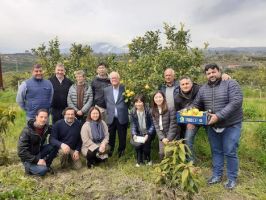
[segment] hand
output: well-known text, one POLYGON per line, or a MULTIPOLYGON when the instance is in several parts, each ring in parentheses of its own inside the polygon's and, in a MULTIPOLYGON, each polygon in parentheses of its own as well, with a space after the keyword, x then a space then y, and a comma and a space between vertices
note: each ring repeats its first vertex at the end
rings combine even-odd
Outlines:
POLYGON ((43 159, 39 159, 38 163, 36 164, 39 165, 46 166, 46 161, 43 159))
POLYGON ((70 150, 70 147, 66 144, 62 143, 61 145, 61 149, 62 149, 64 154, 69 154, 70 150))
POLYGON ((218 123, 218 118, 216 114, 208 114, 210 115, 210 119, 208 123, 208 125, 211 125, 216 123, 217 121, 218 123))
POLYGON ((79 151, 75 150, 72 156, 73 160, 78 160, 79 158, 79 151))
POLYGON ((77 115, 80 116, 84 115, 83 114, 83 113, 80 109, 78 112, 77 110, 77 115))
POLYGON ((102 153, 106 152, 105 151, 105 147, 106 147, 104 143, 101 143, 99 148, 99 152, 102 153))
POLYGON ((191 124, 187 124, 187 128, 188 130, 192 130, 195 129, 195 125, 191 124))
POLYGON ((162 139, 163 144, 165 145, 170 141, 166 138, 162 139))
POLYGON ((228 74, 224 73, 223 72, 221 79, 222 78, 223 81, 226 80, 232 79, 231 78, 228 74))
POLYGON ((149 136, 146 134, 145 137, 145 144, 146 142, 147 141, 149 136))

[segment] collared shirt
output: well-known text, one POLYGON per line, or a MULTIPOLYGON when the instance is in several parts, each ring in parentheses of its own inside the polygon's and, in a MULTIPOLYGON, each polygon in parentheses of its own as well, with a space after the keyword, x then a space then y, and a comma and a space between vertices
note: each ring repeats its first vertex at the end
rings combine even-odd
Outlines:
POLYGON ((64 76, 63 78, 59 78, 56 74, 56 77, 60 83, 61 85, 62 83, 63 79, 64 81, 64 76))
MULTIPOLYGON (((118 99, 119 89, 119 85, 117 88, 113 87, 113 94, 115 103, 116 103, 118 99)), ((118 114, 116 106, 115 109, 115 117, 118 117, 118 114)))
POLYGON ((71 123, 67 122, 66 118, 65 120, 64 118, 65 123, 69 126, 72 126, 75 121, 74 121, 71 123))

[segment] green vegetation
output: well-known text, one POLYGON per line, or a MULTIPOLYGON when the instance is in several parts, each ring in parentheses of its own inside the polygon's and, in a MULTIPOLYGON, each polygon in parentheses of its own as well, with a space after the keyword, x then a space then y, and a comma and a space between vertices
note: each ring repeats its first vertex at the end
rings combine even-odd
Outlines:
MULTIPOLYGON (((266 145, 266 128, 265 123, 247 122, 257 120, 266 120, 266 110, 265 71, 264 65, 251 71, 247 69, 228 71, 231 76, 240 82, 243 87, 244 99, 244 121, 239 151, 240 161, 240 170, 237 189, 230 191, 226 191, 221 184, 207 186, 205 181, 211 174, 211 154, 205 130, 201 128, 197 135, 195 143, 196 169, 188 163, 178 165, 179 161, 185 158, 183 147, 168 147, 178 149, 162 163, 158 164, 158 140, 154 140, 152 146, 152 158, 155 164, 150 166, 135 167, 135 153, 133 148, 129 143, 129 133, 126 155, 120 159, 115 155, 106 162, 92 169, 87 169, 84 161, 84 166, 80 171, 64 170, 60 169, 59 159, 55 159, 52 166, 56 172, 55 176, 50 174, 43 178, 25 175, 22 163, 17 156, 16 149, 17 141, 20 133, 25 124, 25 114, 15 103, 16 88, 19 82, 30 77, 29 73, 21 73, 9 72, 4 74, 4 84, 10 89, 0 93, 0 107, 10 107, 16 111, 15 125, 10 125, 5 137, 5 144, 8 151, 8 161, 0 169, 0 199, 141 199, 185 199, 199 188, 199 193, 193 195, 192 199, 266 199, 266 145), (166 184, 158 184, 158 169, 168 176, 159 176, 160 181, 166 184)), ((160 31, 148 31, 141 37, 135 37, 129 45, 129 54, 123 55, 108 55, 101 57, 94 55, 90 47, 91 46, 73 43, 69 55, 62 55, 59 50, 60 43, 57 38, 49 42, 48 47, 44 44, 32 50, 36 58, 44 66, 47 78, 53 73, 54 66, 58 61, 64 63, 69 77, 73 78, 73 70, 84 69, 89 79, 95 75, 95 67, 99 61, 105 61, 109 66, 109 71, 116 70, 120 73, 123 83, 127 86, 128 94, 135 93, 142 93, 149 97, 163 81, 163 70, 169 66, 175 69, 177 77, 187 74, 192 76, 195 81, 202 82, 203 78, 200 75, 201 67, 204 61, 203 50, 189 47, 190 37, 189 31, 184 29, 183 23, 178 31, 174 26, 164 24, 164 32, 167 41, 164 47, 160 42, 160 31)))
MULTIPOLYGON (((23 167, 16 153, 16 146, 19 134, 25 125, 25 114, 18 107, 15 103, 15 91, 0 92, 0 98, 1 106, 6 106, 10 105, 17 111, 15 125, 11 125, 6 135, 6 146, 9 152, 9 161, 5 165, 0 167, 0 199, 105 199, 181 199, 187 197, 187 193, 181 191, 178 186, 173 188, 156 184, 156 175, 155 170, 158 160, 158 141, 155 140, 152 145, 152 157, 155 165, 151 167, 147 166, 142 166, 139 168, 135 168, 134 148, 129 143, 129 137, 125 157, 119 159, 115 156, 99 166, 89 170, 85 167, 85 160, 83 160, 84 166, 81 170, 77 172, 69 169, 65 170, 60 169, 59 159, 55 159, 53 166, 56 172, 55 176, 50 174, 43 178, 29 176, 25 175, 23 167)), ((265 127, 264 123, 250 123, 244 122, 239 152, 240 160, 240 171, 237 189, 230 191, 226 191, 221 184, 211 186, 207 186, 205 180, 211 175, 211 154, 206 134, 203 128, 198 132, 195 143, 195 151, 197 158, 197 162, 196 166, 200 169, 199 193, 194 195, 193 199, 266 199, 266 174, 265 127)), ((265 118, 265 111, 266 99, 245 98, 244 103, 246 107, 254 105, 255 118, 259 114, 265 118)))

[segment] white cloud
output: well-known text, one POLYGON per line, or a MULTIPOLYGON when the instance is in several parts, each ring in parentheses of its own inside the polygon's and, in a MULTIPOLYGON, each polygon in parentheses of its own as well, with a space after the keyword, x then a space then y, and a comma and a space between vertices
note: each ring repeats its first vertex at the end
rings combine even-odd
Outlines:
POLYGON ((0 8, 0 52, 15 51, 21 51, 36 47, 40 44, 57 36, 64 47, 74 42, 88 43, 89 44, 96 42, 109 42, 119 46, 129 43, 135 36, 142 35, 149 30, 163 29, 163 22, 167 22, 178 27, 180 22, 184 22, 191 31, 192 46, 202 46, 203 42, 207 41, 213 46, 265 46, 266 42, 265 36, 266 32, 266 27, 265 14, 266 5, 265 1, 261 0, 247 1, 249 0, 207 0, 203 1, 191 0, 183 1, 167 0, 115 0, 111 1, 105 0, 29 0, 2 0, 0 8))

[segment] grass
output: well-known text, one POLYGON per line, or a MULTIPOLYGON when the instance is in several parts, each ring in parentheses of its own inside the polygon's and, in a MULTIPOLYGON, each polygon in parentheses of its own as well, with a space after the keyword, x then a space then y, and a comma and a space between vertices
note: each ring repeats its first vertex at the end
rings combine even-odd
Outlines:
MULTIPOLYGON (((19 135, 25 123, 25 113, 14 103, 15 95, 14 91, 0 92, 0 106, 7 106, 11 105, 17 112, 16 124, 11 126, 6 136, 6 141, 9 152, 9 162, 4 166, 0 166, 0 200, 3 199, 181 199, 185 197, 185 193, 176 188, 168 188, 162 185, 155 185, 153 167, 143 166, 136 168, 133 148, 129 143, 129 136, 125 156, 120 159, 115 155, 106 162, 92 169, 85 168, 85 161, 83 158, 84 166, 80 171, 60 169, 59 159, 57 157, 52 165, 56 172, 55 175, 48 174, 43 178, 25 175, 23 167, 16 154, 16 146, 19 135)), ((230 191, 226 191, 221 183, 213 186, 207 186, 205 181, 211 174, 211 154, 206 134, 204 129, 200 129, 197 135, 195 143, 195 152, 198 159, 197 165, 201 168, 201 185, 200 192, 194 196, 194 199, 249 199, 266 199, 266 152, 261 138, 258 134, 263 135, 263 123, 245 123, 244 121, 239 151, 240 163, 240 169, 237 189, 230 191)), ((255 110, 255 116, 261 116, 265 117, 265 107, 266 99, 249 99, 245 98, 245 107, 253 106, 255 110)), ((152 145, 152 157, 155 162, 158 162, 158 141, 155 140, 152 145)))

